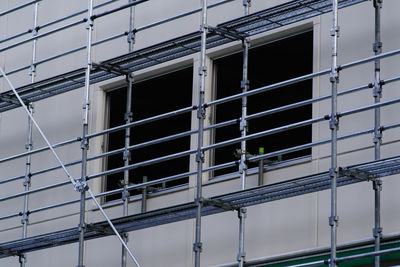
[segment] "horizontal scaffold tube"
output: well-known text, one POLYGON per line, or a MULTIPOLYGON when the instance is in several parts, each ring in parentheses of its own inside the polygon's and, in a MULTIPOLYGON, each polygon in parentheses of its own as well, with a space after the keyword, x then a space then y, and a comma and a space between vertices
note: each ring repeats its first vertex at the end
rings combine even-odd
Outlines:
MULTIPOLYGON (((282 87, 303 81, 324 75, 329 74, 331 70, 330 69, 326 69, 314 73, 308 74, 287 80, 255 89, 246 92, 233 95, 223 98, 215 100, 209 102, 204 104, 206 107, 210 106, 217 105, 241 98, 247 96, 253 95, 282 87)), ((400 48, 392 51, 363 59, 344 64, 338 67, 340 69, 344 69, 374 61, 378 59, 381 59, 400 54, 400 48)))
MULTIPOLYGON (((309 104, 309 101, 313 102, 327 99, 331 96, 329 95, 321 97, 303 101, 278 108, 269 110, 262 112, 254 114, 248 116, 248 119, 252 119, 258 117, 268 115, 276 112, 285 110, 297 107, 301 104, 302 105, 309 104)), ((155 144, 180 138, 196 133, 197 131, 193 130, 157 139, 134 145, 127 148, 130 150, 132 150, 155 144)), ((102 154, 95 156, 89 158, 88 160, 93 160, 112 155, 122 153, 124 149, 123 148, 112 151, 106 152, 102 154)), ((41 152, 49 148, 46 147, 34 150, 30 153, 26 152, 18 155, 0 160, 0 163, 9 160, 24 156, 30 154, 41 152)), ((205 130, 208 130, 233 124, 237 123, 237 119, 232 120, 216 124, 206 127, 205 130)), ((354 113, 359 112, 373 108, 373 106, 364 107, 341 113, 341 115, 348 115, 354 113)), ((341 92, 340 95, 351 93, 368 87, 368 84, 363 86, 357 87, 341 92)), ((36 175, 55 170, 60 168, 60 165, 55 167, 39 171, 32 173, 32 175, 36 175)), ((0 181, 0 184, 13 181, 24 178, 22 174, 21 176, 13 177, 6 180, 0 181)), ((398 98, 390 101, 384 102, 377 104, 380 106, 388 105, 393 103, 398 102, 398 98)), ((77 141, 77 140, 71 140, 55 145, 56 147, 77 141)), ((387 79, 385 83, 393 82, 399 80, 400 77, 394 77, 396 78, 387 79)), ((81 162, 78 160, 65 164, 69 166, 74 165, 81 162)), ((260 133, 264 133, 269 131, 269 130, 257 133, 255 139, 260 133)), ((217 143, 212 146, 219 145, 222 143, 217 143)), ((301 127, 301 125, 299 126, 294 125, 293 127, 301 127)), ((235 142, 235 139, 232 139, 231 142, 235 142)), ((279 127, 284 128, 285 126, 279 127)), ((271 134, 276 132, 272 132, 271 134)))
MULTIPOLYGON (((38 26, 39 29, 43 29, 47 27, 61 22, 79 15, 87 13, 87 9, 85 9, 58 19, 49 22, 38 26)), ((8 37, 4 39, 0 40, 0 43, 6 42, 30 33, 35 29, 30 29, 12 36, 8 37)), ((102 7, 115 2, 119 1, 121 0, 108 0, 110 1, 94 6, 94 9, 102 7)), ((28 4, 34 4, 34 3, 42 1, 43 0, 37 0, 28 4)))
MULTIPOLYGON (((33 65, 39 65, 44 63, 67 55, 86 49, 86 46, 81 46, 50 57, 45 58, 37 61, 25 66, 19 67, 6 73, 8 75, 13 74, 20 71, 28 69, 33 65)), ((136 28, 135 31, 137 32, 154 27, 163 23, 169 22, 192 14, 197 13, 201 10, 196 9, 188 12, 184 13, 153 23, 140 27, 136 28)), ((84 13, 87 12, 87 9, 69 15, 60 19, 55 20, 38 27, 42 29, 46 27, 63 21, 84 13)), ((104 43, 126 36, 129 33, 125 32, 94 42, 91 46, 95 46, 104 43)), ((7 38, 0 41, 2 43, 25 35, 29 33, 33 30, 31 29, 26 31, 7 38)), ((209 5, 210 8, 218 6, 228 2, 234 1, 232 0, 222 0, 222 1, 209 5)), ((120 0, 112 0, 98 5, 93 8, 98 8, 120 0)))
POLYGON ((113 9, 108 11, 103 12, 98 14, 96 14, 92 16, 91 17, 92 20, 108 15, 122 10, 126 9, 130 7, 135 6, 141 3, 149 1, 150 0, 136 0, 129 3, 113 9))
POLYGON ((95 133, 87 135, 87 138, 91 138, 102 135, 114 132, 125 129, 129 127, 133 127, 147 123, 163 119, 182 114, 192 111, 196 109, 196 107, 192 106, 173 111, 158 115, 152 117, 146 118, 145 119, 122 125, 111 128, 95 133))
MULTIPOLYGON (((0 159, 0 163, 1 163, 15 159, 20 158, 25 156, 34 154, 48 150, 50 149, 47 147, 43 147, 41 148, 35 149, 28 152, 24 152, 16 155, 11 156, 6 158, 0 159)), ((57 148, 70 144, 80 141, 78 137, 77 139, 73 139, 61 142, 53 145, 54 148, 57 148)))
POLYGON ((87 21, 84 19, 82 20, 81 18, 81 20, 70 23, 66 25, 61 26, 57 28, 41 34, 39 34, 23 40, 19 42, 12 44, 0 49, 0 52, 3 52, 9 49, 14 48, 23 44, 45 37, 54 33, 56 33, 69 28, 72 27, 79 25, 87 21))
POLYGON ((20 5, 4 11, 0 12, 0 17, 13 12, 19 10, 23 8, 34 4, 43 1, 41 0, 33 0, 33 1, 25 3, 20 5))
MULTIPOLYGON (((174 16, 159 21, 135 28, 134 30, 137 32, 145 30, 162 24, 168 22, 194 14, 199 12, 203 9, 202 8, 199 8, 174 16)), ((234 1, 235 0, 222 0, 222 1, 211 4, 206 7, 209 9, 223 4, 234 1)))
MULTIPOLYGON (((295 108, 306 105, 323 100, 329 99, 332 95, 327 95, 316 98, 310 99, 295 103, 265 111, 253 114, 247 116, 246 119, 252 119, 278 112, 295 108)), ((41 148, 35 149, 29 152, 25 152, 15 155, 6 158, 0 159, 0 163, 15 159, 29 155, 45 151, 49 149, 48 147, 43 147, 41 148)), ((231 125, 238 123, 239 118, 234 119, 218 123, 205 127, 204 130, 209 130, 226 126, 231 125)), ((352 88, 338 93, 339 96, 359 91, 360 90, 368 88, 369 84, 356 87, 352 88)), ((56 148, 76 142, 81 140, 77 138, 54 144, 55 149, 56 148)), ((137 125, 135 121, 134 123, 128 125, 124 124, 118 127, 118 129, 112 128, 106 130, 111 130, 112 132, 124 129, 129 127, 133 127, 137 125)), ((395 77, 382 80, 385 84, 393 83, 400 80, 400 76, 395 77)), ((106 134, 110 132, 101 131, 101 132, 94 133, 89 137, 93 137, 106 134)), ((181 133, 182 137, 188 135, 195 133, 197 131, 189 131, 185 133, 181 133)), ((165 140, 172 140, 171 137, 173 136, 167 136, 165 140)), ((157 118, 157 116, 151 118, 157 118)), ((162 140, 162 138, 156 140, 162 140)), ((186 108, 189 110, 190 108, 186 108)), ((148 121, 151 122, 152 120, 148 121)))
MULTIPOLYGON (((281 154, 285 154, 315 146, 329 143, 331 139, 329 139, 319 141, 294 147, 256 156, 249 158, 249 161, 255 162, 265 158, 276 156, 281 154)), ((179 174, 139 184, 129 186, 127 190, 132 190, 175 180, 196 174, 196 172, 186 172, 188 173, 179 174)), ((69 184, 70 181, 66 181, 51 185, 31 190, 30 192, 23 192, 2 198, 0 198, 0 202, 16 197, 20 197, 26 194, 31 193, 35 193, 69 184)), ((121 172, 127 169, 132 169, 140 167, 141 163, 136 163, 131 165, 110 170, 102 172, 88 176, 88 180, 98 178, 108 174, 117 173, 121 172)), ((233 166, 238 162, 229 162, 218 165, 209 167, 204 169, 203 172, 208 172, 233 166)), ((354 137, 365 134, 372 133, 375 129, 370 129, 338 137, 338 140, 342 140, 354 137)), ((123 189, 118 189, 111 191, 102 193, 98 197, 119 193, 123 191, 123 189)), ((400 127, 400 123, 395 124, 391 124, 383 127, 383 129, 390 129, 400 127)), ((158 162, 168 160, 164 157, 160 157, 155 159, 144 162, 148 165, 150 161, 158 162)), ((166 156, 166 157, 170 157, 172 156, 176 157, 184 153, 179 153, 166 156)), ((187 153, 192 152, 197 150, 184 151, 187 153)), ((58 206, 62 204, 56 204, 58 206)))
MULTIPOLYGON (((154 180, 139 184, 131 185, 127 187, 128 190, 132 190, 139 189, 159 184, 176 180, 190 176, 197 173, 193 171, 191 172, 183 173, 170 176, 154 180)), ((33 209, 28 212, 32 213, 36 213, 50 209, 60 207, 77 203, 81 200, 79 199, 81 198, 73 200, 64 202, 33 209)), ((238 162, 228 162, 230 163, 225 163, 206 168, 202 172, 207 172, 211 171, 218 170, 234 166, 238 162)), ((122 193, 124 189, 120 188, 121 189, 116 189, 100 193, 95 195, 95 197, 103 197, 117 194, 122 193)), ((46 188, 42 188, 38 191, 30 192, 32 193, 44 191, 44 190, 57 187, 64 185, 64 183, 59 183, 46 188)), ((0 220, 8 219, 14 217, 20 216, 20 212, 0 217, 0 220)), ((97 177, 91 177, 96 178, 103 176, 101 174, 97 177)), ((65 185, 69 183, 69 181, 65 181, 65 185)), ((90 196, 85 199, 90 200, 90 196)))
MULTIPOLYGON (((36 61, 31 64, 27 65, 11 70, 5 74, 9 75, 16 73, 20 71, 28 69, 33 65, 39 66, 39 65, 67 55, 86 49, 86 46, 82 46, 75 48, 59 54, 52 56, 36 61)), ((97 41, 92 43, 92 47, 106 42, 120 38, 126 35, 125 33, 121 33, 123 34, 119 34, 97 41)))
MULTIPOLYGON (((322 256, 327 254, 330 250, 330 246, 324 246, 322 247, 317 247, 291 252, 270 256, 252 259, 247 261, 246 262, 245 266, 256 266, 263 265, 267 266, 272 265, 279 264, 287 266, 311 266, 305 264, 311 264, 311 262, 298 265, 289 265, 289 262, 300 260, 304 260, 310 257, 317 256, 322 256)), ((366 238, 364 239, 356 240, 351 242, 339 243, 337 247, 340 253, 344 252, 348 252, 373 246, 374 238, 366 238)), ((382 242, 389 244, 400 240, 400 233, 398 232, 396 233, 388 234, 382 236, 382 242)), ((232 262, 227 264, 215 265, 212 267, 236 267, 237 263, 232 262)), ((324 259, 319 261, 314 261, 312 266, 318 266, 317 263, 321 265, 325 264, 324 259)))
MULTIPOLYGON (((57 28, 41 34, 36 35, 16 43, 12 44, 1 49, 0 48, 0 52, 3 52, 7 50, 21 45, 31 41, 40 39, 47 36, 72 27, 79 25, 79 24, 87 22, 87 18, 85 18, 74 22, 61 26, 57 28)), ((110 11, 105 12, 105 13, 109 14, 129 7, 135 5, 136 5, 142 2, 149 1, 147 0, 137 0, 137 1, 123 6, 110 11)), ((97 15, 93 15, 94 17, 98 16, 102 16, 107 15, 102 13, 103 14, 97 15)))

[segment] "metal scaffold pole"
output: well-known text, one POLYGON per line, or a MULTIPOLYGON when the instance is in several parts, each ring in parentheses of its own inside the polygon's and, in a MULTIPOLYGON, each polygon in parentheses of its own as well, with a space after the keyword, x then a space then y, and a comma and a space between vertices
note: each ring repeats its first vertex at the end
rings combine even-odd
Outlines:
MULTIPOLYGON (((28 235, 27 233, 29 221, 29 194, 24 195, 24 202, 22 216, 21 220, 22 228, 22 238, 26 238, 28 235)), ((23 181, 24 191, 27 192, 30 190, 31 182, 31 161, 32 155, 30 154, 26 156, 25 172, 25 176, 23 181)), ((31 83, 35 83, 36 69, 36 65, 33 63, 36 61, 37 39, 32 41, 32 48, 31 67, 29 73, 31 79, 31 83)), ((27 152, 31 151, 33 147, 32 134, 33 124, 31 119, 28 115, 27 143, 26 141, 25 147, 27 152)), ((32 36, 36 36, 38 32, 37 25, 38 27, 38 10, 39 2, 34 4, 33 27, 32 36)), ((19 257, 20 267, 25 267, 27 260, 26 254, 22 253, 19 257)), ((28 103, 28 110, 32 117, 34 110, 33 103, 28 103)))
MULTIPOLYGON (((21 221, 22 227, 22 238, 27 238, 27 231, 29 220, 29 196, 27 193, 24 197, 24 203, 21 221)), ((25 173, 25 177, 23 181, 24 191, 27 192, 30 190, 31 182, 31 154, 26 157, 25 173)), ((32 139, 32 122, 29 116, 28 120, 27 141, 25 147, 27 151, 31 151, 33 146, 32 139)), ((26 254, 22 253, 24 254, 19 255, 19 261, 21 267, 25 267, 27 261, 26 254)), ((33 114, 33 103, 28 103, 28 109, 31 114, 33 114)))
POLYGON ((339 76, 337 60, 339 29, 338 22, 338 0, 332 0, 332 27, 330 31, 330 34, 332 38, 331 69, 330 77, 331 87, 331 113, 330 117, 331 143, 331 166, 330 170, 331 184, 331 215, 329 219, 329 224, 331 228, 331 245, 330 266, 337 266, 336 261, 337 233, 338 222, 337 209, 337 179, 338 175, 337 156, 337 134, 339 126, 339 117, 337 111, 337 88, 339 80, 339 76))
MULTIPOLYGON (((126 124, 131 123, 133 118, 132 113, 131 101, 134 78, 134 73, 129 73, 126 77, 127 82, 126 97, 126 110, 124 119, 126 124)), ((123 216, 128 216, 128 207, 130 194, 128 189, 129 183, 129 168, 124 171, 123 192, 122 191, 123 210, 123 216)), ((128 49, 129 53, 133 51, 134 47, 135 38, 134 27, 134 15, 135 7, 130 7, 129 28, 129 33, 127 39, 128 45, 128 49)), ((131 151, 129 150, 130 142, 131 128, 127 127, 125 130, 125 144, 123 156, 124 164, 125 167, 129 166, 131 158, 131 151)), ((121 267, 126 267, 127 257, 127 252, 124 246, 122 246, 121 267)), ((121 236, 126 244, 128 241, 128 233, 125 233, 121 236)), ((129 3, 133 2, 133 0, 129 0, 129 3)))
MULTIPOLYGON (((94 22, 92 18, 93 12, 93 0, 88 0, 88 16, 86 24, 87 36, 87 42, 86 67, 85 78, 84 97, 83 108, 84 112, 83 117, 83 129, 81 145, 82 156, 81 171, 81 175, 80 179, 79 184, 86 185, 87 167, 87 160, 89 145, 89 141, 87 137, 88 131, 89 114, 90 104, 89 96, 90 82, 90 75, 92 63, 91 58, 92 46, 91 48, 92 40, 92 34, 94 22)), ((87 187, 81 188, 78 190, 81 194, 80 207, 79 232, 80 230, 79 244, 78 267, 84 267, 84 243, 85 225, 86 195, 87 187)))
POLYGON ((141 267, 138 261, 121 237, 119 233, 109 218, 91 190, 87 184, 86 179, 74 179, 67 169, 65 164, 61 160, 55 150, 55 146, 51 144, 46 136, 30 112, 15 88, 8 77, 3 68, 0 65, 0 73, 4 78, 6 82, 16 97, 19 103, 22 107, 25 112, 29 117, 36 128, 40 135, 43 139, 66 175, 74 187, 74 191, 81 192, 87 191, 90 197, 94 202, 98 208, 100 212, 106 220, 109 226, 123 246, 125 247, 129 255, 136 265, 136 266, 141 267))
MULTIPOLYGON (((238 209, 239 227, 239 249, 237 257, 238 265, 240 267, 244 267, 245 258, 246 254, 245 253, 244 245, 245 227, 246 209, 238 209)), ((243 54, 243 68, 241 86, 242 92, 245 93, 249 90, 248 69, 248 62, 250 41, 248 37, 247 37, 242 40, 243 54)), ((247 150, 246 145, 247 141, 243 140, 241 143, 241 153, 239 169, 240 176, 241 190, 244 190, 246 186, 247 166, 247 150)), ((248 129, 247 114, 247 95, 242 98, 242 110, 240 124, 241 137, 244 138, 246 137, 248 129)), ((245 17, 250 13, 251 0, 243 0, 244 12, 245 17)))
POLYGON ((198 72, 200 80, 199 87, 199 95, 197 116, 198 120, 198 132, 197 145, 196 160, 197 164, 196 187, 196 197, 195 202, 197 205, 196 219, 195 232, 195 242, 193 246, 193 250, 195 254, 194 265, 196 267, 200 267, 200 255, 202 250, 201 235, 201 214, 203 201, 202 196, 202 177, 204 158, 204 153, 202 149, 203 143, 204 131, 205 109, 204 103, 205 101, 205 86, 206 80, 207 70, 205 62, 206 54, 206 44, 208 27, 207 22, 207 0, 202 0, 201 27, 200 25, 201 35, 200 66, 198 72))
MULTIPOLYGON (((373 187, 375 199, 374 220, 374 227, 373 231, 375 252, 380 250, 380 243, 382 236, 381 218, 380 211, 381 202, 382 180, 379 178, 373 181, 373 187)), ((373 45, 373 50, 376 56, 382 53, 381 30, 381 12, 382 4, 383 0, 374 0, 373 3, 375 11, 375 42, 373 45)), ((380 157, 380 149, 382 141, 382 131, 380 119, 380 107, 374 109, 374 136, 373 140, 374 144, 374 159, 379 161, 380 157)), ((376 59, 374 63, 374 74, 373 95, 375 103, 379 103, 382 96, 382 83, 380 77, 380 59, 376 59)), ((380 267, 380 257, 376 255, 375 260, 375 267, 380 267)))

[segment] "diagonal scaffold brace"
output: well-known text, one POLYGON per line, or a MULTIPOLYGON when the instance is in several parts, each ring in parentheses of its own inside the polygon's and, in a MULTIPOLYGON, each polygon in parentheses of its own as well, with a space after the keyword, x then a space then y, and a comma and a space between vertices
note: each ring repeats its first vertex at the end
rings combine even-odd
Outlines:
POLYGON ((26 105, 23 101, 1 66, 0 67, 0 74, 3 76, 11 90, 12 90, 18 100, 20 104, 27 114, 43 139, 60 165, 68 178, 74 186, 74 190, 79 192, 82 190, 86 190, 99 209, 103 216, 106 220, 111 228, 130 256, 136 265, 136 266, 140 267, 139 262, 130 250, 107 215, 97 200, 95 196, 89 187, 86 181, 81 181, 73 178, 51 144, 28 109, 26 105))

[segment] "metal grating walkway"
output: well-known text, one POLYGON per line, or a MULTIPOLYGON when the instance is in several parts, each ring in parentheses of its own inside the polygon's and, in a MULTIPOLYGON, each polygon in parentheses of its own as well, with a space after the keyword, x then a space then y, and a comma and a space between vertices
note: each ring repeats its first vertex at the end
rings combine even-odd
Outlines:
MULTIPOLYGON (((207 39, 207 48, 216 47, 234 41, 234 36, 250 36, 326 13, 331 11, 331 0, 293 0, 293 1, 246 16, 221 24, 211 30, 207 39)), ((201 51, 200 50, 200 32, 196 32, 124 55, 96 64, 92 71, 90 79, 91 84, 93 84, 113 78, 124 74, 142 69, 178 58, 201 51)), ((79 88, 84 86, 85 76, 85 69, 83 68, 17 88, 17 91, 26 103, 33 102, 79 88)), ((11 91, 0 93, 0 113, 20 106, 11 91)), ((339 0, 339 8, 343 8, 369 0, 339 0)))
MULTIPOLYGON (((262 186, 206 199, 202 211, 203 216, 224 212, 226 211, 296 196, 324 190, 330 188, 330 179, 328 171, 317 174, 294 179, 274 184, 262 186)), ((195 218, 196 214, 196 204, 192 202, 184 204, 120 218, 112 220, 118 231, 122 233, 185 220, 195 218)), ((79 231, 77 227, 70 229, 64 230, 0 244, 0 258, 18 255, 22 253, 78 242, 79 236, 79 231)), ((340 169, 340 174, 338 178, 338 186, 342 186, 370 180, 400 173, 400 156, 386 159, 360 164, 340 169)), ((85 233, 85 239, 91 239, 114 235, 106 221, 87 225, 87 229, 85 233)))

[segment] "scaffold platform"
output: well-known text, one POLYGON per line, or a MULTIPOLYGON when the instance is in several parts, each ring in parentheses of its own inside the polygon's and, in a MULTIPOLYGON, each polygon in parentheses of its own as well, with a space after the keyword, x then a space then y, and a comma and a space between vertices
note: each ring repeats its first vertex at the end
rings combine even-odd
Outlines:
MULTIPOLYGON (((202 216, 210 215, 229 211, 282 199, 293 197, 329 189, 331 185, 331 178, 328 171, 273 184, 261 186, 218 196, 213 197, 209 199, 204 199, 202 210, 202 216)), ((192 202, 183 204, 119 218, 112 220, 113 224, 120 233, 124 233, 137 230, 195 218, 197 206, 196 202, 192 202)), ((79 229, 76 227, 68 229, 4 243, 0 244, 0 258, 12 256, 17 256, 25 253, 62 245, 78 242, 79 238, 79 229)), ((400 173, 400 157, 394 157, 386 159, 359 164, 339 169, 339 176, 337 180, 337 186, 343 186, 376 179, 400 173)), ((102 222, 88 224, 85 233, 85 240, 94 239, 114 235, 106 220, 102 222)))

